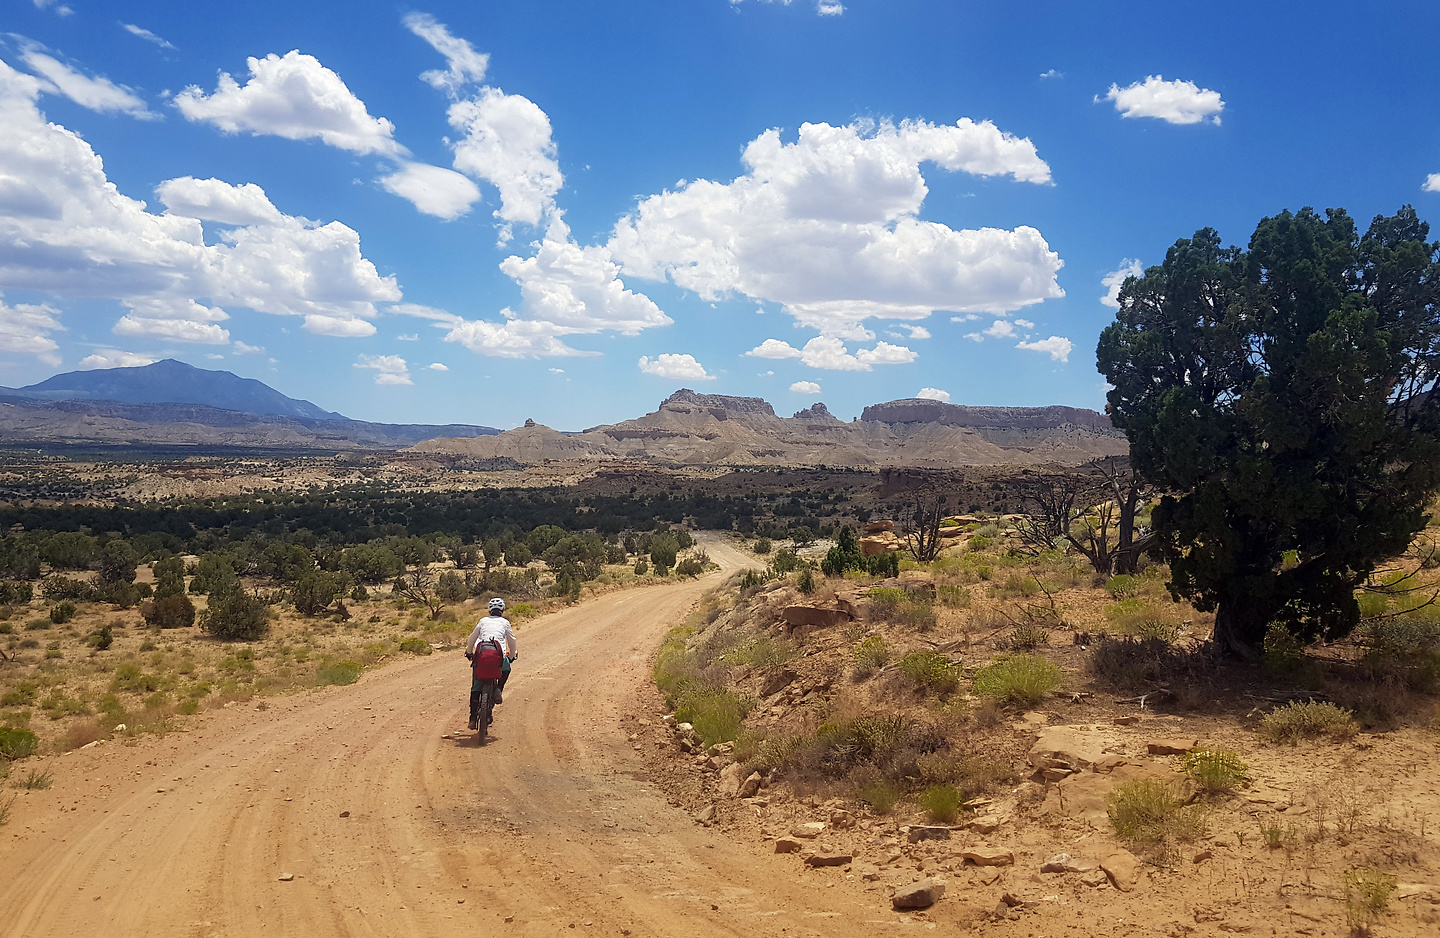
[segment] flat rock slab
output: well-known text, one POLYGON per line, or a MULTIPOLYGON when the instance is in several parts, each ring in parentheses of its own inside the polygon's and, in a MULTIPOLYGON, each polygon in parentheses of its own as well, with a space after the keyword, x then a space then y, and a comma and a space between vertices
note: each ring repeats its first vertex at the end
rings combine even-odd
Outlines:
POLYGON ((930 907, 944 895, 946 886, 942 883, 929 877, 898 889, 892 898, 892 905, 895 910, 921 909, 930 907))
POLYGON ((1077 772, 1090 768, 1103 757, 1103 744, 1101 740, 1070 726, 1044 727, 1028 755, 1029 763, 1037 770, 1057 769, 1077 772))
POLYGON ((1102 857, 1100 866, 1116 889, 1122 892, 1132 891, 1138 883, 1141 872, 1140 860, 1126 850, 1118 848, 1102 857))
POLYGON ((792 838, 778 838, 775 842, 774 852, 778 854, 798 853, 802 850, 804 845, 800 840, 792 838))
POLYGON ((1147 742, 1147 752, 1152 755, 1183 755, 1198 747, 1198 740, 1191 738, 1161 738, 1147 742))
POLYGON ((1044 873, 1086 873, 1096 870, 1096 864, 1079 858, 1075 858, 1066 853, 1062 853, 1047 859, 1042 865, 1040 871, 1044 873))
POLYGON ((908 842, 915 843, 925 840, 947 840, 951 838, 953 832, 953 828, 942 826, 913 826, 908 830, 907 838, 908 842))
POLYGON ((791 831, 791 837, 811 839, 818 837, 827 828, 824 822, 808 822, 795 826, 791 831))
POLYGON ((1108 829, 1108 808, 1106 797, 1116 786, 1124 782, 1145 778, 1173 780, 1179 777, 1170 766, 1161 763, 1150 762, 1141 764, 1129 763, 1118 765, 1108 774, 1085 772, 1072 775, 1050 788, 1042 806, 1042 813, 1058 816, 1079 818, 1096 829, 1108 829))
POLYGON ((832 867, 849 865, 853 860, 853 854, 837 853, 817 853, 805 858, 806 865, 813 867, 832 867))
POLYGON ((1002 822, 998 816, 992 815, 983 815, 972 820, 965 825, 967 829, 980 834, 990 834, 995 832, 1001 826, 1002 822))
POLYGON ((962 858, 979 866, 1005 866, 1014 864, 1014 852, 1009 850, 993 848, 978 847, 966 850, 961 853, 962 858))

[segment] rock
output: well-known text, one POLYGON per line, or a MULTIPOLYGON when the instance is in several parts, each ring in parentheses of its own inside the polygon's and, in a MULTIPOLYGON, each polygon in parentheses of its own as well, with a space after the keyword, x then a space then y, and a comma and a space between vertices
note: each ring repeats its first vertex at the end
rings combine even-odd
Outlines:
MULTIPOLYGON (((730 763, 721 770, 717 784, 717 789, 720 795, 726 797, 737 797, 742 785, 742 775, 743 767, 738 763, 730 763)), ((713 762, 718 757, 711 757, 713 762)))
POLYGON ((892 898, 892 907, 897 910, 929 908, 945 894, 945 884, 930 878, 926 878, 898 889, 892 898))
POLYGON ((1032 746, 1028 756, 1030 764, 1040 771, 1048 769, 1060 769, 1077 772, 1090 768, 1103 757, 1100 741, 1082 735, 1071 726, 1046 727, 1032 746))
POLYGON ((813 867, 825 867, 844 866, 850 864, 853 860, 853 855, 839 852, 818 852, 805 858, 806 865, 813 867))
POLYGON ((1198 747, 1198 740, 1188 738, 1184 739, 1165 738, 1148 741, 1147 750, 1150 755, 1182 755, 1198 747))
POLYGON ((1046 782, 1059 782, 1075 773, 1069 769, 1052 767, 1042 770, 1041 775, 1046 782))
POLYGON ((694 815, 697 822, 707 826, 715 822, 717 813, 714 805, 707 805, 694 815))
POLYGON ((875 535, 884 532, 894 532, 894 522, 889 520, 878 520, 866 523, 863 529, 863 533, 867 535, 875 535))
POLYGON ((878 867, 872 864, 864 863, 855 864, 855 872, 859 875, 861 880, 865 882, 877 882, 881 877, 880 871, 878 867))
POLYGON ((1100 859, 1100 867, 1107 875, 1111 883, 1121 892, 1130 892, 1138 882, 1141 870, 1140 861, 1127 850, 1117 848, 1100 859))
POLYGON ((897 552, 902 549, 902 542, 891 532, 884 532, 877 534, 860 538, 859 545, 863 556, 875 556, 887 553, 897 552))
POLYGON ((295 874, 286 872, 278 875, 278 880, 284 882, 289 882, 295 880, 295 874))
POLYGON ((911 843, 916 843, 925 840, 949 840, 952 835, 953 828, 942 826, 915 826, 908 829, 907 840, 911 843))
POLYGON ((994 815, 983 815, 972 820, 965 825, 968 830, 984 835, 992 834, 998 829, 1002 822, 1000 818, 994 815))
POLYGON ((1117 768, 1124 765, 1131 764, 1127 759, 1119 755, 1112 754, 1105 756, 1094 764, 1092 770, 1097 773, 1104 774, 1109 774, 1117 768))
POLYGON ((795 826, 791 832, 791 836, 799 838, 810 839, 816 838, 825 830, 826 826, 823 822, 808 822, 795 826))
POLYGON ((1042 814, 1065 817, 1079 817, 1096 830, 1110 830, 1106 797, 1116 786, 1124 782, 1145 778, 1173 780, 1179 777, 1170 766, 1160 763, 1148 763, 1143 765, 1126 764, 1118 766, 1108 774, 1089 772, 1078 773, 1051 787, 1042 806, 1042 814))
POLYGON ((837 829, 849 829, 855 826, 855 819, 851 812, 841 809, 831 810, 829 815, 828 822, 831 827, 837 829))
POLYGON ((351 812, 347 811, 342 811, 339 815, 340 818, 348 818, 351 816, 351 812))
POLYGON ((1209 849, 1205 849, 1196 853, 1192 858, 1192 863, 1198 864, 1205 861, 1212 859, 1214 855, 1213 850, 1209 849))
POLYGON ((693 725, 687 722, 683 722, 675 725, 675 732, 679 734, 693 734, 694 730, 693 725))
POLYGON ((774 852, 778 854, 799 853, 802 849, 804 844, 800 840, 789 837, 784 837, 776 839, 774 852))
POLYGON ((840 609, 801 605, 787 606, 781 612, 781 617, 791 629, 802 626, 808 626, 828 628, 852 620, 852 615, 840 609))
POLYGON ((1023 714, 1021 718, 1023 722, 1032 726, 1042 727, 1048 724, 1049 718, 1047 714, 1037 711, 1030 711, 1023 714))
POLYGON ((1117 725, 1124 726, 1134 725, 1140 722, 1140 717, 1136 715, 1128 715, 1115 718, 1113 722, 1117 725))
POLYGON ((978 866, 1005 866, 1014 864, 1014 855, 1012 851, 1003 849, 983 847, 974 847, 961 852, 960 856, 965 860, 972 862, 978 866))
POLYGON ((1093 863, 1072 857, 1068 854, 1062 853, 1050 858, 1043 863, 1040 872, 1045 873, 1084 873, 1094 871, 1097 866, 1093 863))
POLYGON ((710 756, 704 760, 704 764, 712 771, 721 771, 730 765, 734 764, 727 759, 721 756, 710 756))
POLYGON ((740 798, 752 798, 759 790, 764 778, 757 772, 747 777, 739 786, 738 794, 740 798))
POLYGON ((1101 869, 1096 869, 1080 875, 1079 880, 1084 885, 1094 888, 1107 884, 1109 881, 1108 875, 1101 869))
POLYGON ((761 687, 761 696, 768 697, 779 692, 792 683, 798 676, 796 672, 788 668, 782 668, 767 675, 761 687))

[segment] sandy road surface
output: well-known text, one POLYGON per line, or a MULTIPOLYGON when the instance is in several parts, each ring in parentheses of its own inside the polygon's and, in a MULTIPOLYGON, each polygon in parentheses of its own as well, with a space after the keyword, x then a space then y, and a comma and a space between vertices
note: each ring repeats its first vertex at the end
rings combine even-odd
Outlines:
MULTIPOLYGON (((449 741, 440 734, 463 728, 468 675, 458 652, 409 660, 366 675, 355 686, 272 700, 264 712, 245 705, 207 715, 192 732, 146 740, 133 747, 110 743, 56 759, 52 790, 20 793, 10 825, 0 830, 0 936, 330 936, 551 935, 572 929, 610 935, 846 935, 868 933, 898 920, 850 891, 797 875, 793 858, 770 857, 696 825, 652 788, 621 718, 648 681, 649 658, 666 629, 679 622, 713 579, 617 593, 532 623, 521 632, 521 659, 488 745, 478 748, 471 732, 449 741)), ((729 568, 743 556, 719 542, 708 545, 710 556, 729 568)))

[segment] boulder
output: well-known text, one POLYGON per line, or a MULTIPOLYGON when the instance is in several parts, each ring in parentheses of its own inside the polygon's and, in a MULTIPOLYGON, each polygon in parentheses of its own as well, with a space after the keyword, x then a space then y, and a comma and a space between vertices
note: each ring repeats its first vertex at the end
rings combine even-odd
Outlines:
POLYGON ((1088 736, 1069 726, 1056 726, 1044 728, 1028 754, 1029 763, 1037 770, 1057 769, 1076 772, 1091 768, 1103 758, 1102 745, 1099 740, 1088 736))
POLYGON ((763 782, 763 778, 758 772, 754 772, 743 781, 739 786, 738 795, 741 799, 754 797, 758 792, 763 782))
POLYGON ((781 668, 766 675, 761 687, 760 692, 762 697, 768 697, 781 691, 796 679, 798 673, 788 668, 781 668))
POLYGON ((945 894, 945 884, 930 878, 925 878, 897 890, 892 898, 892 905, 895 910, 921 909, 930 907, 945 894))
POLYGON ((876 556, 881 554, 897 552, 902 549, 902 543, 892 532, 885 532, 880 534, 868 536, 861 538, 859 544, 863 556, 876 556))
POLYGON ((1040 871, 1044 873, 1087 873, 1096 869, 1096 864, 1072 857, 1068 854, 1063 853, 1051 857, 1042 864, 1040 871))
POLYGON ((1012 851, 1003 849, 984 847, 974 847, 961 852, 961 857, 965 860, 973 863, 978 866, 1005 866, 1014 864, 1014 855, 1012 851))
POLYGON ((811 839, 818 837, 825 830, 826 826, 823 822, 808 822, 795 826, 791 832, 791 836, 798 838, 811 839))
POLYGON ((908 831, 907 838, 910 843, 916 843, 923 840, 949 840, 952 835, 953 828, 942 826, 912 826, 908 831))
POLYGON ((982 835, 987 835, 993 833, 998 829, 1002 822, 998 816, 992 815, 982 815, 972 820, 965 825, 967 829, 982 835))
POLYGON ((805 858, 806 865, 813 867, 825 867, 844 866, 850 864, 853 860, 853 855, 839 852, 818 852, 805 858))
POLYGON ((1130 892, 1138 882, 1141 871, 1140 861, 1128 851, 1121 848, 1117 848, 1100 859, 1100 866, 1116 889, 1123 892, 1130 892))
POLYGON ((863 528, 864 535, 875 535, 884 532, 893 532, 894 528, 894 522, 889 520, 879 520, 866 523, 863 528))
POLYGON ((725 797, 738 797, 742 783, 742 766, 737 763, 730 763, 721 770, 717 785, 718 793, 725 797))
POLYGON ((774 852, 778 854, 798 853, 802 850, 803 844, 800 840, 790 837, 777 838, 775 842, 774 852))
POLYGON ((854 615, 841 609, 799 605, 785 607, 781 613, 781 617, 791 629, 802 626, 829 627, 851 621, 854 615))
POLYGON ((1147 744, 1147 752, 1152 755, 1182 755, 1198 747, 1198 740, 1187 738, 1183 739, 1171 738, 1150 740, 1147 744))
POLYGON ((696 821, 701 824, 708 826, 715 821, 717 814, 714 804, 704 807, 694 815, 696 821))

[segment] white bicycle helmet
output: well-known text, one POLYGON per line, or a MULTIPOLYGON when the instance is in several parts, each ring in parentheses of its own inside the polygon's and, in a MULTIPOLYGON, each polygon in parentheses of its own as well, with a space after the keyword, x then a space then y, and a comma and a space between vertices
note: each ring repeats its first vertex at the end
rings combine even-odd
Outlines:
POLYGON ((503 599, 497 597, 490 600, 488 606, 490 613, 495 614, 503 613, 506 607, 506 605, 503 599))

